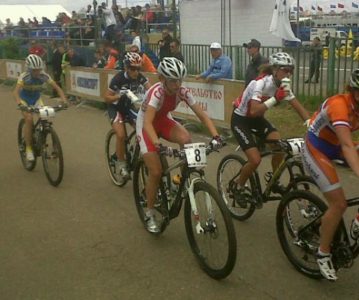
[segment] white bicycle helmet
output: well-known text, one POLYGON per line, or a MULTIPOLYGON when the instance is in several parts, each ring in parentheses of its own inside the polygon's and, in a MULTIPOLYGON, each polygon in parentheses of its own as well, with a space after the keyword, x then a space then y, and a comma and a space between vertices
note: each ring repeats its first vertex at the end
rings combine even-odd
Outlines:
POLYGON ((159 74, 160 74, 167 78, 172 79, 182 80, 187 75, 187 71, 186 67, 183 62, 173 57, 165 57, 160 63, 157 70, 159 74))
POLYGON ((294 59, 288 53, 282 52, 272 54, 269 58, 269 64, 275 66, 290 66, 294 67, 295 63, 294 59))
POLYGON ((25 64, 28 69, 42 69, 44 68, 44 64, 42 58, 37 55, 33 54, 29 54, 31 55, 28 55, 25 61, 25 64))
POLYGON ((357 88, 359 88, 359 69, 357 69, 353 71, 350 78, 350 84, 349 82, 350 87, 357 88))
POLYGON ((140 55, 138 53, 132 52, 127 52, 125 56, 123 62, 125 66, 140 67, 141 67, 142 63, 142 59, 140 55))

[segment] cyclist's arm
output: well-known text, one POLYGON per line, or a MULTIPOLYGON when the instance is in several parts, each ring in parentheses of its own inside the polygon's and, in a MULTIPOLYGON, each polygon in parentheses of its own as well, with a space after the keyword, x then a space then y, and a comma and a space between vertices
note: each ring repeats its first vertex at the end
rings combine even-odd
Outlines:
POLYGON ((144 129, 148 135, 153 144, 158 145, 160 144, 159 138, 153 126, 153 122, 155 118, 156 113, 156 109, 153 107, 149 105, 147 105, 146 111, 144 115, 144 129))
POLYGON ((62 102, 67 102, 66 96, 65 95, 62 89, 57 85, 55 81, 51 81, 49 84, 54 88, 60 97, 62 102))
POLYGON ((213 123, 206 113, 204 112, 198 103, 196 103, 191 106, 190 106, 192 110, 200 120, 208 129, 210 133, 213 137, 219 135, 213 123))
POLYGON ((144 85, 145 90, 148 90, 151 86, 150 82, 148 80, 144 85))
POLYGON ((268 108, 268 107, 261 102, 253 99, 251 99, 250 102, 250 108, 249 113, 250 117, 260 117, 264 116, 265 113, 268 108))
POLYGON ((289 102, 296 111, 301 117, 303 121, 309 120, 310 116, 307 110, 303 107, 299 101, 295 98, 295 99, 289 101, 289 102))
POLYGON ((345 126, 335 126, 335 131, 340 143, 344 157, 346 161, 350 167, 359 178, 359 158, 358 153, 352 139, 351 133, 349 128, 345 126))
POLYGON ((120 98, 119 94, 111 90, 107 90, 105 94, 105 102, 109 104, 110 104, 114 102, 119 100, 120 98))
POLYGON ((16 86, 13 92, 15 99, 16 103, 19 105, 21 103, 20 92, 22 88, 23 87, 19 84, 16 84, 16 86))

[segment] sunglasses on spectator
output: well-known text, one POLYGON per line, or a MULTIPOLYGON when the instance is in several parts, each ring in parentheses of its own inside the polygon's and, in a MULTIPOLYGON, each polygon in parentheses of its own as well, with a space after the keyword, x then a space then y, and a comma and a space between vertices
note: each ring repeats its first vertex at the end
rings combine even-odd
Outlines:
POLYGON ((134 72, 136 71, 139 72, 140 71, 140 67, 136 67, 131 66, 130 65, 129 70, 134 72))
POLYGON ((280 67, 279 69, 286 73, 294 74, 293 73, 294 68, 292 67, 280 67))

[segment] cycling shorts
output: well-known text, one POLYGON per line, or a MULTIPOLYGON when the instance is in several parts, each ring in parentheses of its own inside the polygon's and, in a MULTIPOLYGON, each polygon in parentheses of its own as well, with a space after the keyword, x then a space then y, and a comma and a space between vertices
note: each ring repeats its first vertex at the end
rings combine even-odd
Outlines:
POLYGON ((112 104, 108 104, 107 110, 111 125, 117 122, 122 123, 126 121, 135 121, 137 117, 137 112, 136 108, 132 105, 128 107, 124 108, 117 105, 112 104))
POLYGON ((319 138, 309 131, 306 137, 304 145, 302 149, 302 156, 303 164, 305 169, 308 173, 315 181, 319 187, 322 192, 328 192, 337 189, 341 187, 337 173, 333 164, 330 160, 338 159, 342 159, 342 153, 340 145, 334 145, 329 143, 324 140, 319 138))
MULTIPOLYGON (((172 128, 176 127, 181 125, 171 117, 167 116, 166 116, 154 120, 153 125, 154 128, 158 136, 159 137, 168 140, 170 139, 170 135, 172 128)), ((155 146, 150 139, 146 131, 142 128, 142 130, 137 130, 137 135, 142 155, 143 154, 150 152, 156 152, 157 150, 155 146)))
POLYGON ((278 131, 269 121, 262 117, 248 117, 240 116, 233 112, 231 122, 231 128, 234 135, 238 143, 243 151, 247 150, 251 148, 258 147, 254 139, 253 134, 261 139, 265 139, 272 132, 278 131))
POLYGON ((21 99, 21 104, 27 106, 32 106, 39 107, 44 106, 44 104, 41 98, 37 99, 34 103, 33 101, 28 101, 24 99, 21 99))

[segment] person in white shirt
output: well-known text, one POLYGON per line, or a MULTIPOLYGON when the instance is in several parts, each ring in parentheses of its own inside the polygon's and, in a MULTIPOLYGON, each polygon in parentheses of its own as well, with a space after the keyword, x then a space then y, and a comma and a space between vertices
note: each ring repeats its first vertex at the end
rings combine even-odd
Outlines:
POLYGON ((103 1, 102 6, 102 10, 106 25, 105 32, 104 36, 106 40, 112 41, 114 37, 114 30, 116 23, 116 19, 113 11, 112 8, 110 9, 107 8, 105 3, 103 1))
POLYGON ((133 37, 132 44, 132 45, 136 45, 141 52, 141 42, 140 37, 138 31, 134 30, 132 31, 131 32, 131 36, 133 37))

